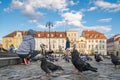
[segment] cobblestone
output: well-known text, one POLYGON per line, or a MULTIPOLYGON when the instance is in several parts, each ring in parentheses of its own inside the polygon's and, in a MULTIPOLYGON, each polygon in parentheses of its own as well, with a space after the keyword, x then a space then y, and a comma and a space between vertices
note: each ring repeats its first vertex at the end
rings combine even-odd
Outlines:
POLYGON ((89 62, 91 65, 98 68, 98 72, 96 73, 89 71, 83 72, 84 76, 83 76, 79 74, 73 74, 73 66, 71 62, 69 63, 65 62, 64 60, 56 62, 54 63, 59 65, 61 66, 66 70, 62 71, 58 71, 52 74, 50 75, 52 76, 46 76, 44 72, 41 70, 40 65, 40 61, 32 62, 28 65, 21 65, 23 64, 15 65, 8 66, 1 68, 0 69, 0 80, 120 80, 120 70, 118 67, 117 70, 111 62, 110 59, 104 59, 102 62, 98 63, 95 62, 93 58, 93 61, 89 62))

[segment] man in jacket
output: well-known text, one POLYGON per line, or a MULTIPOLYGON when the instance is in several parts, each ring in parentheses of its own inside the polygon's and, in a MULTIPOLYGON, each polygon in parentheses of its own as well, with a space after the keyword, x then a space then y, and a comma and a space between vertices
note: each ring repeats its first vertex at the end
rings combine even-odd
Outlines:
POLYGON ((26 58, 30 59, 34 58, 38 53, 39 52, 35 50, 35 38, 34 40, 35 31, 31 29, 27 31, 27 35, 25 36, 23 36, 23 40, 21 44, 17 50, 16 52, 21 59, 25 61, 25 59, 28 59, 26 58))

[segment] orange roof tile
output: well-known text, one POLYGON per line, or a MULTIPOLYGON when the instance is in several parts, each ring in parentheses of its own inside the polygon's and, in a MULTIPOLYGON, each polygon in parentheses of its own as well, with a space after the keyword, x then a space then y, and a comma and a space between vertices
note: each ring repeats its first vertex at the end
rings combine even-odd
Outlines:
MULTIPOLYGON (((59 32, 53 31, 55 32, 50 32, 50 37, 53 38, 66 38, 66 32, 59 32)), ((37 38, 41 38, 46 37, 44 38, 49 38, 49 32, 43 31, 45 32, 40 31, 42 32, 39 31, 36 31, 35 36, 37 38)), ((5 36, 4 35, 4 39, 6 37, 12 37, 16 36, 17 32, 17 31, 15 31, 5 36)), ((18 32, 22 32, 22 35, 27 35, 27 31, 20 31, 18 32)))
MULTIPOLYGON (((50 38, 66 38, 66 32, 59 32, 53 31, 55 32, 50 32, 50 38)), ((39 38, 46 37, 44 38, 49 38, 49 32, 43 31, 45 32, 36 32, 36 33, 35 37, 39 38)))
POLYGON ((86 38, 87 39, 107 39, 105 35, 102 33, 92 30, 85 30, 82 32, 86 38))
POLYGON ((27 31, 15 31, 8 34, 9 35, 4 36, 4 38, 7 37, 12 37, 16 36, 17 32, 22 32, 22 35, 27 35, 27 31))

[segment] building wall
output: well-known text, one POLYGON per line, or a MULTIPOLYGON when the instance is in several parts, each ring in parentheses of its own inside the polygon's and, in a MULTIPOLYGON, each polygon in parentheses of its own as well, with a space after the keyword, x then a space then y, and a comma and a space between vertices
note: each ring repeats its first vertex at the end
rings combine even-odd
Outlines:
POLYGON ((76 42, 78 39, 78 31, 74 30, 68 30, 70 31, 66 31, 67 36, 69 39, 71 43, 70 42, 71 49, 73 45, 77 43, 76 42))
POLYGON ((78 50, 80 54, 86 54, 86 38, 82 36, 80 36, 77 41, 76 44, 77 50, 78 50))
MULTIPOLYGON (((50 38, 51 48, 52 50, 57 51, 59 50, 59 46, 60 46, 64 49, 65 49, 66 39, 67 38, 50 38)), ((46 50, 49 50, 49 38, 35 38, 36 44, 35 49, 37 50, 41 50, 40 45, 42 43, 46 45, 46 50)))
POLYGON ((86 48, 87 52, 86 50, 87 54, 91 54, 92 52, 100 54, 105 55, 107 54, 106 49, 107 51, 106 44, 106 39, 87 39, 87 47, 86 48))
POLYGON ((114 44, 114 54, 118 56, 119 58, 120 56, 120 42, 119 41, 115 41, 114 44))
POLYGON ((13 37, 6 37, 2 38, 3 49, 4 48, 6 49, 9 50, 10 45, 13 44, 15 48, 18 48, 22 41, 22 33, 21 32, 17 32, 17 34, 13 37))
MULTIPOLYGON (((91 54, 92 51, 97 52, 100 54, 104 54, 105 55, 107 54, 106 49, 107 51, 106 44, 106 39, 86 39, 85 35, 86 34, 82 33, 83 35, 82 37, 78 37, 78 31, 70 30, 72 31, 66 31, 67 36, 70 40, 71 44, 70 45, 72 49, 73 44, 76 44, 77 50, 81 53, 91 54)), ((14 48, 18 48, 22 41, 22 36, 23 36, 22 32, 18 31, 17 31, 15 35, 12 37, 4 37, 2 41, 3 47, 3 48, 8 49, 9 49, 10 45, 12 44, 16 47, 14 48)), ((57 51, 59 50, 59 46, 61 46, 64 50, 66 46, 65 47, 66 43, 66 37, 51 37, 50 40, 51 45, 51 49, 57 51)), ((42 34, 37 34, 37 37, 35 37, 36 44, 35 47, 36 50, 41 50, 40 45, 42 43, 44 43, 46 45, 46 49, 49 50, 49 37, 47 36, 43 36, 44 32, 42 32, 42 34)))
POLYGON ((120 34, 116 34, 118 35, 115 35, 107 40, 107 53, 110 54, 114 54, 120 56, 120 44, 119 37, 120 39, 120 34))
POLYGON ((109 54, 114 53, 114 42, 109 42, 111 43, 107 43, 107 53, 109 54))

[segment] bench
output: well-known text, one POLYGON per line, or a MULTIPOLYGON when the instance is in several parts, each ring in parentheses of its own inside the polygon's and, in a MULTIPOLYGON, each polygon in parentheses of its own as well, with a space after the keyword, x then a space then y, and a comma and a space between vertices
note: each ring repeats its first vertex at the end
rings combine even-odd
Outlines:
POLYGON ((0 58, 0 68, 5 66, 18 64, 20 63, 20 58, 18 57, 4 57, 0 58))

